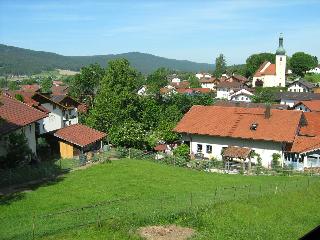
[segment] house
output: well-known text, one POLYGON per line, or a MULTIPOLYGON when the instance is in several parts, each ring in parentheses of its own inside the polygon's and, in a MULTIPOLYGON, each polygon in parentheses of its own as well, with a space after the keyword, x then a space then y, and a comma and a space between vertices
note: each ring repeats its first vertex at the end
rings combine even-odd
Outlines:
POLYGON ((252 93, 246 89, 244 89, 244 88, 230 95, 229 98, 231 101, 244 102, 251 102, 251 99, 253 95, 253 93, 252 93))
POLYGON ((273 63, 267 61, 263 63, 255 73, 253 77, 252 84, 253 87, 259 86, 266 87, 285 87, 285 83, 286 79, 285 80, 286 72, 286 53, 283 47, 283 39, 282 35, 280 35, 279 40, 279 46, 276 52, 276 59, 275 64, 271 64, 273 63))
POLYGON ((275 101, 281 103, 279 104, 287 105, 292 108, 296 103, 303 101, 316 100, 320 100, 320 93, 302 92, 280 92, 275 94, 275 101))
POLYGON ((51 90, 52 94, 57 95, 67 95, 69 92, 69 86, 65 85, 64 86, 60 85, 56 86, 57 85, 53 85, 51 88, 51 90))
POLYGON ((201 78, 199 81, 202 88, 208 88, 212 90, 215 89, 216 85, 219 81, 219 80, 214 77, 207 78, 203 77, 205 78, 201 78))
POLYGON ((78 122, 78 109, 77 109, 80 104, 75 100, 69 96, 65 95, 56 95, 48 96, 37 93, 32 98, 39 103, 39 107, 44 111, 48 112, 48 117, 45 118, 38 121, 38 133, 41 135, 59 129, 63 128, 70 125, 77 124, 78 122))
POLYGON ((0 125, 0 156, 5 156, 7 151, 8 137, 9 134, 15 132, 23 133, 26 137, 28 145, 32 153, 36 155, 36 125, 37 121, 41 120, 47 117, 47 113, 45 113, 15 99, 3 92, 0 96, 0 116, 1 120, 0 125))
POLYGON ((102 146, 102 139, 106 137, 106 134, 81 124, 74 124, 55 131, 53 135, 59 139, 59 144, 60 154, 61 158, 72 158, 89 152, 101 150, 102 146))
POLYGON ((307 73, 311 73, 320 74, 320 65, 318 65, 318 66, 308 71, 307 72, 307 73))
MULTIPOLYGON (((308 101, 303 101, 296 103, 293 107, 293 109, 298 110, 305 112, 320 112, 320 100, 310 100, 308 101)), ((320 119, 319 120, 320 122, 320 119)))
POLYGON ((180 83, 181 81, 181 79, 177 77, 174 78, 170 81, 173 83, 180 83))
POLYGON ((22 91, 29 92, 35 92, 40 90, 40 85, 36 84, 33 84, 29 85, 21 85, 21 87, 20 87, 22 91))
POLYGON ((217 91, 216 89, 217 94, 216 98, 221 99, 225 99, 230 100, 230 95, 235 94, 233 93, 237 92, 243 88, 243 84, 242 84, 238 82, 233 82, 221 81, 223 82, 218 83, 216 87, 217 91))
POLYGON ((210 78, 213 76, 211 74, 202 72, 203 73, 198 73, 195 75, 198 79, 205 78, 210 78))
POLYGON ((303 115, 307 124, 304 124, 301 128, 298 136, 296 136, 295 140, 292 144, 288 146, 287 152, 285 154, 285 164, 291 166, 295 169, 299 170, 303 170, 313 168, 320 167, 320 112, 304 112, 303 115))
POLYGON ((307 81, 303 79, 299 79, 293 82, 288 85, 288 91, 291 92, 313 92, 313 88, 316 86, 314 84, 307 81))
POLYGON ((280 154, 280 163, 284 162, 285 148, 289 149, 294 142, 299 129, 303 123, 302 118, 303 113, 298 111, 272 109, 267 107, 264 109, 258 108, 225 107, 217 106, 193 106, 177 125, 174 130, 182 135, 183 140, 190 145, 190 154, 201 153, 207 158, 214 157, 221 160, 221 153, 226 149, 233 146, 243 148, 249 148, 262 158, 262 165, 265 167, 270 167, 273 154, 280 154))
POLYGON ((237 74, 233 74, 233 75, 224 79, 223 81, 232 82, 238 82, 244 84, 248 83, 249 80, 245 77, 237 74))
MULTIPOLYGON (((261 108, 265 109, 265 104, 261 103, 243 102, 236 102, 220 100, 214 103, 215 106, 230 107, 234 107, 251 108, 261 108)), ((273 104, 269 106, 271 107, 269 108, 274 109, 284 110, 288 109, 288 107, 287 105, 275 104, 273 104)))

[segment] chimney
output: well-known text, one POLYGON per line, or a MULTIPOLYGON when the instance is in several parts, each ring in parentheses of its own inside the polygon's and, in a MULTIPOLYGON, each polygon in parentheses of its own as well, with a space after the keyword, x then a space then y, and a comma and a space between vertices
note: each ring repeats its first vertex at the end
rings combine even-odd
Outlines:
POLYGON ((265 118, 265 119, 269 119, 271 116, 271 105, 270 104, 266 104, 265 113, 264 112, 265 118))

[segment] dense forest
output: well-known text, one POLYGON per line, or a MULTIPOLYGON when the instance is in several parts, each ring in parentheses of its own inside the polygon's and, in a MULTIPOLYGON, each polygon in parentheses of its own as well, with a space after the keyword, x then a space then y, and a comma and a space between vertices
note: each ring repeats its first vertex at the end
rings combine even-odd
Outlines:
POLYGON ((21 75, 29 75, 41 72, 42 71, 53 70, 57 68, 79 71, 81 67, 94 63, 97 63, 103 67, 105 67, 110 60, 118 58, 126 58, 134 68, 143 73, 150 73, 161 67, 179 71, 185 71, 190 72, 214 70, 214 64, 199 63, 183 60, 178 60, 165 58, 143 53, 135 52, 116 54, 89 56, 65 56, 53 53, 41 51, 36 51, 0 44, 0 75, 8 74, 21 75))

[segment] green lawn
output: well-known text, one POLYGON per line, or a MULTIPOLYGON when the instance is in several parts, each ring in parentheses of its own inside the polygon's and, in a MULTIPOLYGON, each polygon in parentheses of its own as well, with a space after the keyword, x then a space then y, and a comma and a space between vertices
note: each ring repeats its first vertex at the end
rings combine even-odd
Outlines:
POLYGON ((101 164, 82 170, 74 171, 55 181, 41 186, 34 186, 33 190, 1 198, 0 213, 0 239, 32 239, 33 227, 35 239, 139 239, 135 232, 138 227, 147 225, 168 224, 173 223, 194 228, 197 232, 196 239, 296 239, 319 224, 320 220, 319 200, 320 196, 320 180, 316 177, 302 177, 221 175, 164 165, 148 161, 130 160, 121 160, 106 164, 101 164))

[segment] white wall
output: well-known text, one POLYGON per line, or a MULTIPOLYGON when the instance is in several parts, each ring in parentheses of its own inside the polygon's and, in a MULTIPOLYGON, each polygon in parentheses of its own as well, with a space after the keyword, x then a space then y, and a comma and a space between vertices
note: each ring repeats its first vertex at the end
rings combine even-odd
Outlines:
POLYGON ((208 88, 212 90, 215 88, 215 84, 213 83, 201 83, 201 87, 204 88, 208 88))
POLYGON ((234 93, 234 91, 229 89, 230 88, 218 88, 217 90, 217 94, 216 98, 221 99, 228 99, 228 100, 230 99, 230 95, 234 93))
POLYGON ((272 160, 272 154, 276 153, 280 154, 282 157, 280 160, 281 163, 283 160, 282 149, 282 144, 280 143, 268 141, 249 140, 226 137, 219 137, 200 135, 189 135, 183 134, 183 141, 190 141, 190 147, 191 145, 190 152, 193 153, 197 153, 197 144, 202 144, 202 152, 204 155, 204 157, 210 158, 214 157, 222 161, 221 152, 223 147, 234 146, 242 147, 246 147, 250 148, 260 155, 262 159, 262 165, 265 167, 270 167, 272 160), (206 145, 212 145, 212 153, 210 154, 206 153, 206 145))
POLYGON ((286 64, 286 56, 284 55, 276 55, 276 79, 275 86, 278 86, 285 87, 285 82, 286 64))
POLYGON ((287 99, 281 99, 280 105, 281 104, 286 105, 290 107, 293 107, 295 105, 296 101, 295 100, 287 99))
POLYGON ((35 123, 32 123, 22 128, 22 131, 25 135, 27 139, 28 145, 32 152, 36 154, 36 145, 35 128, 35 123))
POLYGON ((247 102, 251 102, 251 98, 244 94, 238 94, 240 95, 232 96, 231 99, 232 101, 247 102))

